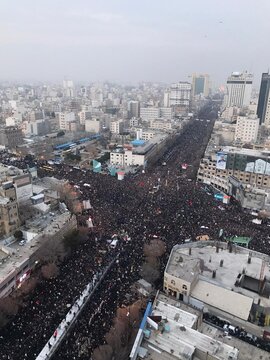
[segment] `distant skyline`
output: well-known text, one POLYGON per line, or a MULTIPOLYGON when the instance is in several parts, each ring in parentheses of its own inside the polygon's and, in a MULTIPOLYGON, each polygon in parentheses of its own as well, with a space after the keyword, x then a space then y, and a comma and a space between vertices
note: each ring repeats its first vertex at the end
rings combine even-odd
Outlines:
POLYGON ((120 0, 78 0, 74 1, 66 0, 1 0, 0 40, 1 53, 0 62, 0 80, 37 81, 60 81, 66 77, 76 82, 107 81, 130 83, 146 81, 170 83, 176 81, 190 81, 192 72, 209 74, 214 85, 225 84, 227 76, 233 71, 247 70, 253 73, 255 85, 258 89, 262 72, 267 72, 270 65, 270 48, 267 43, 270 26, 267 16, 270 12, 270 0, 261 0, 257 3, 250 0, 204 1, 192 0, 188 1, 178 0, 165 1, 155 0, 134 1, 120 0))

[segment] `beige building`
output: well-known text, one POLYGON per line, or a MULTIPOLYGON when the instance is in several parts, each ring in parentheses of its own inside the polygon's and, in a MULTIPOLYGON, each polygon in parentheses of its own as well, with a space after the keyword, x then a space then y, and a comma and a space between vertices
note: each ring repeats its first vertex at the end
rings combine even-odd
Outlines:
POLYGON ((18 206, 16 199, 12 200, 6 197, 1 196, 0 199, 0 236, 3 236, 11 234, 18 228, 20 224, 18 206))
POLYGON ((171 121, 167 121, 163 119, 159 118, 158 119, 152 120, 150 123, 150 128, 153 129, 167 131, 165 130, 170 130, 172 129, 172 125, 171 121))
POLYGON ((197 175, 197 181, 212 185, 224 192, 228 193, 228 182, 229 176, 233 176, 244 184, 249 184, 262 189, 270 187, 270 172, 269 151, 261 151, 257 150, 232 147, 228 146, 223 148, 224 157, 225 161, 222 167, 218 162, 219 158, 217 149, 209 145, 207 148, 204 156, 200 163, 197 175))
POLYGON ((89 111, 82 111, 78 113, 79 119, 79 121, 81 125, 85 125, 86 120, 92 119, 91 118, 91 112, 89 111))
POLYGON ((256 142, 258 136, 259 126, 260 119, 256 116, 252 115, 254 116, 238 116, 237 119, 235 133, 235 140, 244 143, 252 143, 256 142))
MULTIPOLYGON (((204 241, 199 242, 189 243, 174 246, 171 252, 164 274, 164 282, 163 287, 165 292, 177 299, 181 300, 190 305, 200 308, 207 307, 209 312, 213 312, 222 317, 229 318, 240 319, 246 321, 256 322, 257 313, 265 312, 266 315, 265 326, 268 326, 270 319, 270 314, 268 310, 270 303, 268 292, 269 281, 268 274, 270 270, 265 265, 263 275, 261 271, 263 264, 268 265, 270 258, 264 254, 253 251, 234 245, 232 250, 226 242, 204 241)), ((262 330, 255 328, 260 332, 262 330)))
POLYGON ((62 130, 70 131, 70 123, 75 122, 75 116, 74 112, 64 113, 66 112, 61 112, 58 114, 59 124, 59 128, 62 130))
POLYGON ((100 131, 101 126, 100 124, 100 120, 96 119, 92 118, 94 119, 89 120, 91 119, 86 119, 85 122, 85 131, 88 132, 95 133, 99 133, 100 131))
POLYGON ((111 133, 116 134, 120 134, 122 132, 123 128, 123 120, 118 120, 116 121, 112 121, 110 125, 110 129, 111 133))
POLYGON ((145 160, 145 156, 143 155, 133 153, 131 150, 115 150, 117 151, 112 151, 110 154, 110 164, 113 165, 126 166, 130 166, 135 165, 144 166, 145 160))

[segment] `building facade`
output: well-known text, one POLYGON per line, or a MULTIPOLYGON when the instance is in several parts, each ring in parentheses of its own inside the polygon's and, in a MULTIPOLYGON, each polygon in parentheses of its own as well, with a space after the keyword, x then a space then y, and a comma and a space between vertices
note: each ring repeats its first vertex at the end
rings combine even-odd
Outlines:
POLYGON ((85 131, 88 132, 95 133, 99 133, 100 131, 100 120, 96 119, 90 119, 92 120, 86 119, 85 122, 85 131))
POLYGON ((241 73, 239 72, 234 72, 227 78, 227 94, 225 97, 225 107, 235 106, 241 108, 249 105, 251 99, 251 95, 253 79, 253 75, 246 72, 241 73))
POLYGON ((236 141, 240 141, 243 143, 252 143, 256 142, 258 136, 259 126, 259 118, 255 116, 238 116, 237 119, 235 133, 235 139, 236 141))
POLYGON ((262 75, 260 88, 258 104, 257 110, 257 114, 260 120, 260 124, 263 124, 267 126, 270 126, 270 99, 269 95, 270 91, 270 74, 268 73, 263 73, 262 75))
POLYGON ((171 85, 170 89, 169 102, 170 106, 180 106, 189 107, 190 105, 191 95, 191 91, 192 87, 190 83, 186 82, 179 82, 171 85))
POLYGON ((206 97, 209 95, 209 75, 207 74, 192 74, 192 95, 194 96, 202 94, 205 98, 206 97))

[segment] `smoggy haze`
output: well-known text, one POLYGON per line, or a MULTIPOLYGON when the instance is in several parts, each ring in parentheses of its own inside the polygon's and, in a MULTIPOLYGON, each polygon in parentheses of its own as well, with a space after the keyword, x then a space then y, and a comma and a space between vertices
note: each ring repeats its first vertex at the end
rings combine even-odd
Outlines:
POLYGON ((180 80, 188 80, 188 75, 194 72, 209 73, 216 84, 223 83, 231 71, 247 69, 255 74, 255 84, 259 83, 261 72, 266 71, 270 64, 270 48, 267 44, 270 31, 270 24, 266 15, 270 12, 270 0, 261 0, 257 3, 249 0, 204 1, 192 0, 188 1, 176 0, 167 1, 153 0, 102 0, 96 1, 86 0, 66 1, 56 0, 1 0, 0 49, 1 80, 60 80, 66 77, 79 81, 87 81, 106 80, 124 82, 153 81, 170 82, 180 80))

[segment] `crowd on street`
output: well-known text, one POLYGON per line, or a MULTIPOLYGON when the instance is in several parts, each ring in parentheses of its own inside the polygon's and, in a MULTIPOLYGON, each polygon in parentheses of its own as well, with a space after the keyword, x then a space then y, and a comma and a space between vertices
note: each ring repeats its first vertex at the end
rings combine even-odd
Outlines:
MULTIPOLYGON (((195 175, 199 160, 202 156, 213 126, 213 122, 199 121, 192 121, 178 138, 177 143, 165 153, 166 164, 162 159, 156 164, 135 175, 128 175, 120 182, 114 177, 73 168, 64 164, 55 165, 52 172, 40 169, 39 176, 50 176, 68 180, 78 194, 79 200, 90 200, 92 208, 86 211, 86 215, 91 217, 94 227, 89 229, 88 239, 77 248, 60 266, 60 273, 55 279, 42 281, 25 301, 24 306, 9 324, 0 331, 0 347, 1 359, 18 360, 33 360, 51 336, 71 306, 78 297, 97 269, 109 263, 119 253, 119 260, 108 274, 88 303, 72 330, 63 342, 53 359, 90 359, 93 349, 105 342, 104 336, 111 326, 117 307, 121 305, 130 287, 139 277, 143 260, 143 245, 154 238, 161 238, 166 244, 165 263, 172 247, 178 243, 182 243, 187 239, 195 240, 197 236, 207 235, 212 239, 218 239, 220 229, 223 229, 223 236, 251 236, 250 248, 270 254, 269 233, 269 225, 267 221, 259 225, 251 222, 252 215, 241 210, 237 204, 222 204, 206 191, 204 185, 196 182, 195 175), (108 248, 107 241, 114 234, 127 233, 131 241, 120 240, 115 249, 108 248), (180 165, 184 163, 189 164, 185 171, 180 165)), ((13 162, 13 166, 24 167, 28 164, 22 159, 13 162)))

